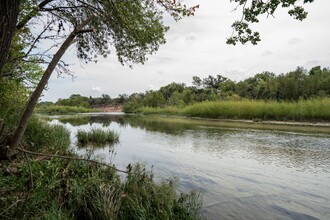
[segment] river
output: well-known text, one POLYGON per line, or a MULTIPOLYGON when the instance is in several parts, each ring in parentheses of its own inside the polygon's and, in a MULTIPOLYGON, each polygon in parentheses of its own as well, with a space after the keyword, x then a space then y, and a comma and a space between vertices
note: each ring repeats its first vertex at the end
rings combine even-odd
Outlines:
POLYGON ((119 143, 114 146, 106 146, 102 148, 94 148, 94 154, 105 161, 114 163, 118 168, 124 168, 130 163, 145 162, 148 168, 153 166, 153 170, 158 178, 166 178, 179 177, 178 191, 187 191, 194 189, 201 191, 203 203, 202 215, 208 219, 330 219, 330 127, 270 125, 253 123, 198 120, 168 117, 142 116, 129 116, 118 114, 99 114, 93 115, 53 117, 51 123, 63 123, 71 132, 73 150, 80 154, 86 154, 89 148, 76 147, 75 132, 79 129, 88 130, 92 128, 109 128, 120 133, 119 143))

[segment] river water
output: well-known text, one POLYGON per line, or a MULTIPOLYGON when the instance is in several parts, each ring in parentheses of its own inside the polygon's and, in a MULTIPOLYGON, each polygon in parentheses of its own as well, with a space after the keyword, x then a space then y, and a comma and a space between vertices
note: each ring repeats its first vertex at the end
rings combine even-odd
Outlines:
POLYGON ((188 191, 194 189, 201 191, 203 202, 202 215, 208 219, 330 219, 330 127, 317 128, 306 126, 259 125, 247 123, 212 121, 177 118, 101 114, 70 117, 54 117, 52 123, 62 123, 72 131, 72 147, 77 153, 85 154, 88 149, 76 146, 75 133, 78 129, 88 130, 92 128, 109 128, 120 133, 119 143, 114 146, 109 146, 94 148, 95 155, 108 162, 112 162, 119 168, 124 169, 129 163, 144 162, 153 169, 158 178, 179 177, 179 191, 188 191))

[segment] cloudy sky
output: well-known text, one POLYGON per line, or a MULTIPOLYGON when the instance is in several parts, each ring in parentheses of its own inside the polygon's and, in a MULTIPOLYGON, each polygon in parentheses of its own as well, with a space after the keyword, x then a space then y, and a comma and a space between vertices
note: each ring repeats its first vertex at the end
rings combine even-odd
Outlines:
POLYGON ((161 46, 157 54, 151 55, 145 65, 136 65, 132 69, 127 66, 122 66, 113 55, 105 59, 100 59, 97 64, 92 63, 82 66, 79 61, 74 58, 74 48, 68 51, 64 59, 70 60, 72 65, 70 69, 74 71, 76 77, 66 76, 59 78, 54 74, 48 85, 48 89, 41 100, 55 101, 59 98, 65 98, 73 94, 79 94, 87 96, 99 96, 103 94, 108 94, 112 97, 116 97, 120 94, 130 94, 136 92, 143 92, 151 89, 155 90, 172 82, 181 82, 191 86, 192 76, 198 76, 203 77, 220 74, 233 80, 239 81, 262 71, 269 71, 279 74, 293 70, 298 66, 302 66, 308 69, 317 65, 324 67, 330 67, 330 0, 317 0, 313 3, 304 6, 309 13, 307 19, 302 22, 293 19, 282 9, 278 10, 274 18, 262 18, 260 23, 252 27, 260 32, 262 40, 257 46, 247 45, 240 45, 234 46, 226 45, 226 38, 230 36, 232 31, 231 24, 241 17, 241 11, 232 11, 236 5, 228 0, 186 0, 191 4, 199 4, 200 6, 194 17, 189 17, 177 22, 166 19, 166 23, 172 28, 166 33, 167 43, 161 46))

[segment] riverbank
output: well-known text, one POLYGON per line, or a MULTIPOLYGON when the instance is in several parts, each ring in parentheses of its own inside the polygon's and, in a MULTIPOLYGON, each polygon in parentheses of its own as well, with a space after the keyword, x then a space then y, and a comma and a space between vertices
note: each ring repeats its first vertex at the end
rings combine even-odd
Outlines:
POLYGON ((330 99, 328 98, 321 99, 301 100, 297 102, 284 102, 253 100, 229 101, 211 101, 192 104, 181 108, 173 106, 169 106, 161 108, 159 107, 154 108, 152 107, 142 107, 136 110, 138 113, 147 114, 153 114, 176 115, 181 116, 214 119, 233 119, 242 120, 265 121, 277 121, 300 122, 330 122, 330 99))
POLYGON ((154 181, 152 172, 142 164, 130 164, 121 170, 115 167, 111 163, 105 164, 93 155, 91 151, 85 156, 78 156, 69 149, 71 144, 70 131, 60 124, 51 124, 34 117, 30 122, 26 131, 22 145, 26 150, 20 154, 12 161, 0 161, 0 218, 9 219, 130 219, 171 219, 200 219, 199 211, 201 207, 199 193, 195 192, 178 194, 174 182, 170 180, 154 181))

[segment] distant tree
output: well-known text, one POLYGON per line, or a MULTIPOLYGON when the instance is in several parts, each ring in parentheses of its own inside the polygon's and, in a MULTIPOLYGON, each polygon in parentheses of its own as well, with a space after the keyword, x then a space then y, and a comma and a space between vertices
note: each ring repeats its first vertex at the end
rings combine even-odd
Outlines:
POLYGON ((208 88, 218 90, 220 89, 221 83, 225 82, 227 79, 227 78, 220 75, 216 75, 215 77, 211 75, 207 76, 209 77, 203 79, 202 82, 202 86, 203 84, 204 88, 208 88))
POLYGON ((201 78, 197 76, 193 76, 193 80, 192 84, 198 88, 200 88, 202 84, 202 79, 201 78))
POLYGON ((111 104, 112 99, 111 98, 108 94, 102 94, 102 104, 107 105, 107 104, 111 104))
POLYGON ((173 82, 165 86, 161 87, 159 91, 163 94, 164 98, 167 99, 172 96, 174 92, 177 92, 182 93, 184 90, 186 86, 184 83, 175 83, 173 82))

